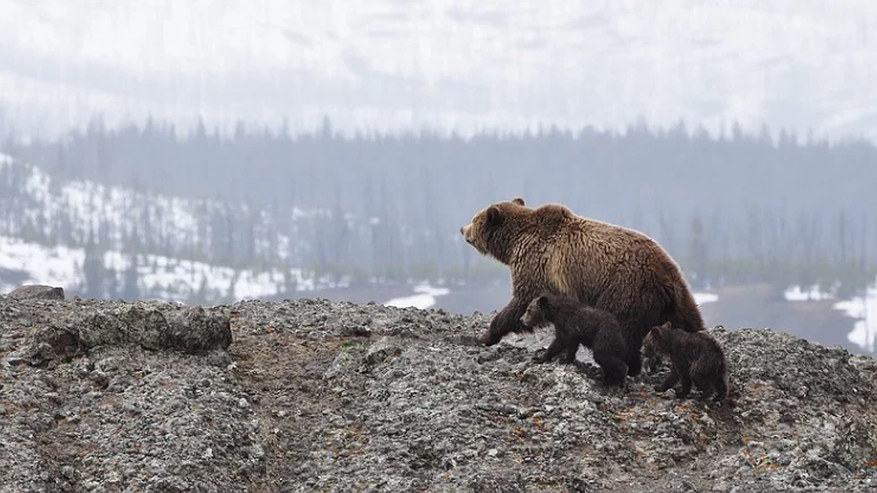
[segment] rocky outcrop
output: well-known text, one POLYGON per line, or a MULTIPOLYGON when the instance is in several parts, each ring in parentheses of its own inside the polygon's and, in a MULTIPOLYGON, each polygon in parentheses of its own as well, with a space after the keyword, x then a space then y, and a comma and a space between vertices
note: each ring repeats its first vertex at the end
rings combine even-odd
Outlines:
POLYGON ((6 295, 9 297, 17 300, 33 299, 56 300, 65 300, 65 293, 63 287, 55 287, 44 285, 24 285, 15 289, 6 295))
POLYGON ((201 306, 191 307, 167 303, 142 303, 94 304, 79 301, 59 309, 51 309, 49 304, 31 305, 22 309, 31 311, 30 316, 37 319, 31 321, 32 327, 25 344, 5 359, 9 364, 26 363, 33 365, 42 365, 50 362, 67 361, 102 346, 111 347, 136 346, 146 350, 174 350, 189 353, 196 353, 219 349, 226 349, 232 342, 229 314, 220 310, 206 310, 201 306))
POLYGON ((666 369, 630 381, 625 390, 602 386, 586 349, 575 366, 533 363, 534 347, 545 344, 548 332, 514 338, 487 349, 476 342, 490 317, 311 300, 276 302, 250 301, 215 307, 190 308, 168 303, 16 300, 0 299, 0 491, 424 491, 869 491, 877 482, 877 362, 767 330, 710 330, 725 348, 731 375, 731 402, 719 404, 654 392, 666 369))

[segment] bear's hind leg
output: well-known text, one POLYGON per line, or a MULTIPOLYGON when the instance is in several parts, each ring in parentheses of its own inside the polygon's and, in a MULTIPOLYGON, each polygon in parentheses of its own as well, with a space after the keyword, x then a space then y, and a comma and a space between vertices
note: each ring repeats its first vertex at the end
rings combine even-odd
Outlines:
POLYGON ((571 343, 567 342, 566 353, 563 362, 566 364, 572 364, 575 362, 579 344, 576 342, 571 343))
POLYGON ((622 386, 625 384, 627 369, 625 364, 620 358, 612 356, 608 356, 597 353, 594 353, 594 358, 603 371, 604 377, 604 383, 609 386, 615 385, 622 386))
POLYGON ((720 376, 715 379, 715 383, 716 393, 713 400, 719 401, 727 397, 727 385, 724 378, 720 376))
POLYGON ((701 375, 692 375, 692 379, 697 387, 702 391, 701 399, 707 399, 713 395, 714 391, 714 386, 712 381, 709 376, 701 375))

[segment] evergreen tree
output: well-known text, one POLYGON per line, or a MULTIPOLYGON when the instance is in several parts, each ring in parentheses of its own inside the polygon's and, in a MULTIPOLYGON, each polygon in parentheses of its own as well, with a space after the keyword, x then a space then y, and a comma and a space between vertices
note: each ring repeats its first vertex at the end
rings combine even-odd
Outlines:
POLYGON ((128 262, 128 266, 125 271, 124 276, 124 280, 122 292, 122 298, 130 301, 140 299, 139 274, 138 275, 139 255, 129 255, 128 262))
POLYGON ((704 289, 709 281, 707 270, 707 249, 703 222, 699 216, 695 216, 692 220, 691 227, 691 239, 688 264, 690 269, 691 286, 696 289, 704 289))
POLYGON ((103 251, 96 245, 93 230, 89 235, 88 241, 85 246, 84 251, 85 254, 82 268, 84 279, 84 296, 96 299, 103 299, 105 295, 105 268, 103 251))

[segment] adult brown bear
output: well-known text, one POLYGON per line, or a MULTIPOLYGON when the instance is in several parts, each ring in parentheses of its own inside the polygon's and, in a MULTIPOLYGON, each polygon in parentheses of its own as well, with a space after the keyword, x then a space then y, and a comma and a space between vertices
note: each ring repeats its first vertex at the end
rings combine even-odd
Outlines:
POLYGON ((626 362, 631 377, 641 372, 641 347, 644 336, 652 327, 670 321, 675 328, 693 332, 705 329, 702 316, 676 262, 653 239, 637 231, 577 215, 563 205, 547 204, 534 209, 526 206, 523 199, 519 197, 511 201, 492 204, 479 212, 460 230, 467 242, 481 254, 492 257, 511 268, 512 300, 494 318, 481 341, 488 345, 496 344, 509 332, 533 332, 522 324, 520 319, 530 301, 545 291, 561 293, 573 296, 585 304, 611 313, 617 318, 626 341, 626 362))

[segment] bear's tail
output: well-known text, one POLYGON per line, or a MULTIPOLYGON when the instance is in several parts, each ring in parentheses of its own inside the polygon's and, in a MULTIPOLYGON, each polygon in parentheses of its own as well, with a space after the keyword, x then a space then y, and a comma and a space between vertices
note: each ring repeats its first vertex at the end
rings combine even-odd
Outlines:
POLYGON ((705 324, 701 313, 688 287, 684 285, 673 284, 663 286, 668 298, 663 319, 669 320, 674 328, 681 328, 688 332, 697 332, 705 329, 705 324))

